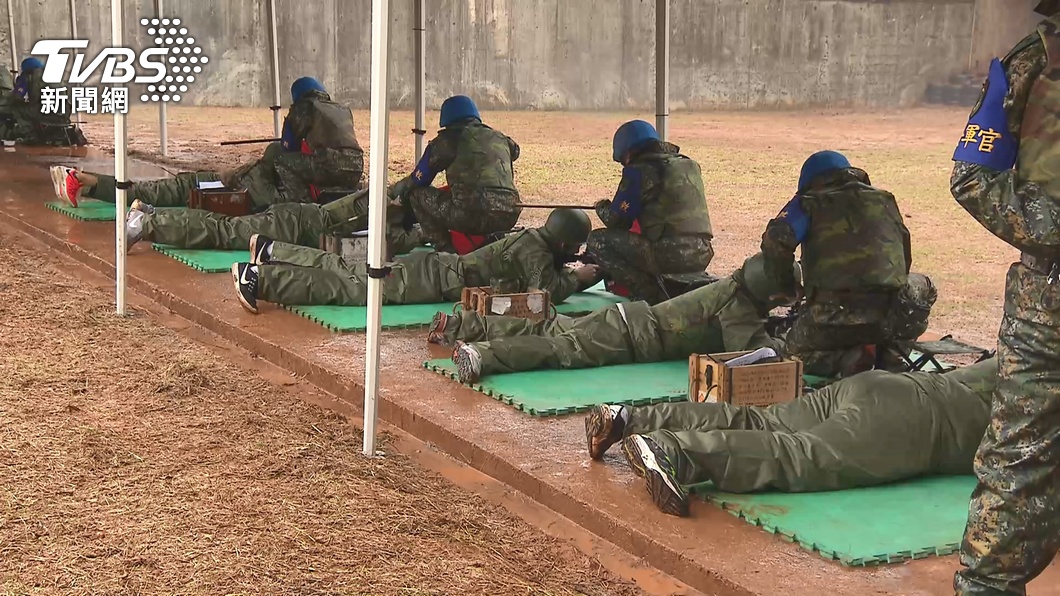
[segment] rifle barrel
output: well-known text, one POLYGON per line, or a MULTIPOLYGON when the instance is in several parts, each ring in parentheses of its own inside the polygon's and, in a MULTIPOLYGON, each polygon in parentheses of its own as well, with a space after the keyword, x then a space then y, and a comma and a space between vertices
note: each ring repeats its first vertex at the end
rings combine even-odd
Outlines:
POLYGON ((571 205, 557 204, 517 204, 516 206, 524 208, 533 208, 554 209, 565 208, 585 210, 593 210, 596 208, 592 206, 571 205))
POLYGON ((221 142, 220 145, 223 146, 250 144, 266 143, 277 142, 281 140, 280 138, 267 138, 263 139, 253 139, 221 142))

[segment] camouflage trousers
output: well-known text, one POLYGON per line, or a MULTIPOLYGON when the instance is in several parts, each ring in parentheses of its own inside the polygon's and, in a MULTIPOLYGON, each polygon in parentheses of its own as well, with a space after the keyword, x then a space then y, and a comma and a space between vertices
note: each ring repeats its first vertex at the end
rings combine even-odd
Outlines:
POLYGON ((862 347, 886 342, 893 338, 892 312, 893 294, 883 293, 865 293, 842 296, 831 294, 827 298, 821 297, 809 298, 799 310, 798 315, 786 337, 786 352, 803 359, 806 374, 831 378, 847 376, 873 366, 871 362, 862 362, 863 354, 862 347))
POLYGON ((980 482, 972 495, 960 559, 966 568, 958 572, 954 580, 958 595, 1026 595, 1026 584, 1040 574, 1055 557, 1060 546, 1060 285, 1048 283, 1047 276, 1016 263, 1009 271, 1006 282, 1006 302, 998 342, 999 378, 992 406, 992 418, 975 458, 975 470, 980 482))
MULTIPOLYGON (((221 180, 221 173, 214 171, 181 172, 172 178, 135 182, 127 194, 130 203, 134 198, 156 207, 186 207, 191 191, 196 187, 198 182, 212 182, 221 180)), ((254 210, 262 210, 272 205, 291 202, 288 197, 278 186, 278 180, 272 167, 266 160, 257 160, 243 165, 235 172, 233 185, 238 188, 246 188, 254 210)), ((98 180, 96 185, 83 191, 84 196, 103 201, 114 202, 116 198, 116 184, 113 176, 102 174, 93 174, 98 180)))
MULTIPOLYGON (((251 235, 260 234, 280 242, 313 247, 319 246, 320 236, 332 228, 350 219, 363 216, 368 211, 367 196, 351 195, 324 205, 297 203, 282 203, 271 207, 262 213, 239 217, 232 217, 203 210, 185 209, 159 209, 144 218, 144 240, 185 248, 240 250, 248 248, 251 235)), ((399 226, 391 226, 389 233, 396 253, 407 252, 423 243, 418 230, 407 231, 399 226)))
POLYGON ((16 140, 25 145, 50 146, 85 146, 87 142, 81 129, 71 123, 69 116, 64 114, 53 114, 45 115, 35 111, 39 108, 35 105, 17 104, 10 107, 9 124, 6 131, 7 140, 16 140))
POLYGON ((450 230, 473 235, 488 235, 511 230, 516 224, 521 213, 521 208, 516 206, 519 196, 508 191, 483 190, 473 197, 454 196, 451 191, 430 187, 414 187, 407 193, 407 203, 411 208, 426 237, 438 251, 453 252, 450 230))
MULTIPOLYGON (((338 254, 277 242, 273 247, 271 262, 258 268, 258 299, 278 304, 291 305, 363 306, 367 303, 368 280, 366 263, 347 263, 338 254)), ((458 300, 464 284, 456 255, 430 251, 412 253, 398 259, 389 275, 383 279, 383 304, 428 304, 458 300)))
POLYGON ((336 189, 352 192, 358 190, 364 167, 363 154, 360 150, 350 149, 323 149, 310 154, 304 154, 296 152, 283 152, 273 157, 272 164, 288 200, 294 202, 312 202, 308 185, 312 184, 321 190, 336 189))
POLYGON ((617 229, 598 229, 591 232, 587 241, 587 252, 591 254, 604 272, 606 277, 628 289, 632 300, 642 300, 654 305, 669 299, 658 276, 665 274, 704 272, 714 254, 710 239, 698 236, 680 236, 651 241, 639 234, 617 229))

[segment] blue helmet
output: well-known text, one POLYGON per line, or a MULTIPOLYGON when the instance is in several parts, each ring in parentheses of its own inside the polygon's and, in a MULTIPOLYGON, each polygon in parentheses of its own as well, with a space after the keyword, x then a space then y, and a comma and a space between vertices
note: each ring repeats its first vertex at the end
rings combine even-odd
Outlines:
POLYGON ((660 137, 653 125, 643 120, 632 120, 621 125, 617 130, 613 139, 613 160, 621 163, 623 157, 629 152, 638 148, 651 141, 659 141, 660 137))
POLYGON ((444 128, 456 122, 470 118, 474 118, 481 121, 481 116, 473 100, 467 96, 461 95, 457 95, 447 98, 442 104, 440 110, 439 127, 444 128))
POLYGON ((298 101, 304 95, 310 91, 317 91, 326 93, 326 89, 319 81, 312 77, 301 77, 292 84, 291 89, 292 101, 298 101))
POLYGON ((45 67, 44 63, 36 57, 26 57, 21 63, 20 67, 22 72, 26 72, 31 70, 42 69, 45 67))
POLYGON ((802 167, 798 184, 798 192, 802 192, 812 183, 814 179, 826 173, 831 171, 850 168, 851 165, 846 157, 839 153, 834 151, 827 150, 815 153, 808 158, 804 163, 802 167))

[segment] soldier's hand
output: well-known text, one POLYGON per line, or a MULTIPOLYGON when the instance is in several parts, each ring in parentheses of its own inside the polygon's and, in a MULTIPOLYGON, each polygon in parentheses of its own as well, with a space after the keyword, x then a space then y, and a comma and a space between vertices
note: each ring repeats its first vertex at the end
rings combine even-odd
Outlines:
POLYGON ((594 210, 609 209, 611 201, 608 199, 602 199, 598 201, 593 204, 594 210))
POLYGON ((598 265, 584 265, 574 270, 574 274, 581 287, 586 288, 590 287, 599 282, 602 276, 598 265))

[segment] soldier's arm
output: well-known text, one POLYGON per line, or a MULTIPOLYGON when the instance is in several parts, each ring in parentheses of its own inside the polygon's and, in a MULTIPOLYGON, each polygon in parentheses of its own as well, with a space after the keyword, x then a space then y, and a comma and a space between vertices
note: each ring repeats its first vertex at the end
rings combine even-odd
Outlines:
POLYGON ((796 196, 783 208, 776 218, 769 221, 764 232, 761 245, 766 273, 784 288, 789 288, 793 297, 796 291, 794 273, 795 250, 805 238, 809 225, 809 217, 802 207, 801 197, 796 196))
POLYGON ((455 160, 460 131, 451 131, 443 130, 432 140, 428 144, 412 173, 401 180, 391 189, 390 196, 401 197, 414 186, 426 187, 431 185, 438 174, 445 170, 455 160))
POLYGON ((527 288, 546 290, 550 293, 550 298, 553 303, 560 303, 579 290, 579 281, 572 270, 559 264, 551 252, 535 250, 528 254, 514 256, 524 262, 522 264, 527 281, 527 288))
POLYGON ((642 197, 654 184, 639 167, 627 165, 623 170, 622 178, 613 200, 609 201, 600 201, 595 206, 596 213, 607 228, 629 230, 644 208, 642 197))
POLYGON ((520 147, 517 142, 512 139, 508 137, 509 148, 512 162, 518 160, 520 153, 520 147))
MULTIPOLYGON (((959 204, 990 232, 1019 249, 1034 252, 1047 252, 1060 250, 1060 204, 1036 183, 1021 179, 1015 168, 1002 171, 975 164, 957 161, 951 177, 951 192, 959 204)), ((1046 67, 1045 51, 1041 43, 1024 41, 1004 62, 1005 74, 1009 87, 1004 103, 1009 130, 1019 139, 1025 106, 1033 85, 1046 67)))

